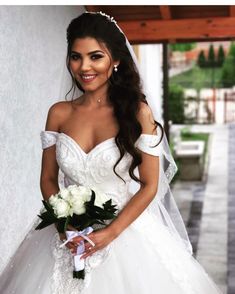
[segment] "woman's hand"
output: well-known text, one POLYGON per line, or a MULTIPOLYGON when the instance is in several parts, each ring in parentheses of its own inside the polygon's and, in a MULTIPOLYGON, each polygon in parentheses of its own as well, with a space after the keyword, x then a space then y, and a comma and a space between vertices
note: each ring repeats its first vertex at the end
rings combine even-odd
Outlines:
MULTIPOLYGON (((73 241, 72 239, 71 241, 66 244, 65 246, 69 249, 72 254, 74 254, 78 251, 77 250, 78 243, 73 241)), ((66 234, 64 233, 59 233, 60 240, 63 241, 67 239, 66 234)), ((70 225, 68 225, 67 229, 69 230, 73 230, 77 231, 77 229, 70 225)))
MULTIPOLYGON (((106 227, 106 228, 95 231, 87 235, 87 238, 88 236, 90 240, 94 242, 95 246, 93 247, 89 242, 85 241, 85 251, 81 258, 86 258, 89 256, 90 256, 97 251, 104 248, 106 246, 112 241, 116 238, 116 236, 113 231, 110 230, 109 227, 106 227)), ((78 244, 80 242, 85 239, 79 236, 78 237, 74 237, 71 241, 78 244)))

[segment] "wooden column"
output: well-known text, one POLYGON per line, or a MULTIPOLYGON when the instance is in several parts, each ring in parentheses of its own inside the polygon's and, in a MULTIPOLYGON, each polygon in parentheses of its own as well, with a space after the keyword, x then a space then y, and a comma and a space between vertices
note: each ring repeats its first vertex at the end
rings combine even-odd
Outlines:
POLYGON ((169 84, 168 69, 169 69, 168 62, 168 44, 169 43, 165 42, 163 44, 163 113, 164 125, 164 129, 169 143, 169 105, 168 101, 169 97, 168 82, 169 84))

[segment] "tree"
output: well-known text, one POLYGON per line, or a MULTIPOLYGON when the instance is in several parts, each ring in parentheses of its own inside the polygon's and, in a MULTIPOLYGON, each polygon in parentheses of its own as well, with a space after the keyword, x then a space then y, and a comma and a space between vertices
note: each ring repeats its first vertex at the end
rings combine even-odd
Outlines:
POLYGON ((185 116, 184 115, 184 98, 185 100, 184 93, 184 89, 180 85, 174 84, 170 84, 169 91, 169 118, 173 123, 180 124, 184 123, 185 116))
POLYGON ((228 55, 231 56, 235 57, 235 44, 233 41, 230 45, 229 51, 228 55))
POLYGON ((215 56, 214 47, 212 43, 209 48, 208 59, 208 66, 210 67, 214 67, 215 65, 215 56))
POLYGON ((235 85, 235 43, 231 43, 229 50, 229 52, 224 62, 222 69, 222 73, 221 77, 222 85, 225 87, 231 87, 235 85))
POLYGON ((223 64, 225 59, 225 55, 224 50, 222 45, 219 46, 217 61, 217 64, 220 68, 223 64))
POLYGON ((201 50, 199 54, 197 59, 197 63, 200 68, 202 68, 206 67, 206 61, 205 54, 203 50, 201 50))

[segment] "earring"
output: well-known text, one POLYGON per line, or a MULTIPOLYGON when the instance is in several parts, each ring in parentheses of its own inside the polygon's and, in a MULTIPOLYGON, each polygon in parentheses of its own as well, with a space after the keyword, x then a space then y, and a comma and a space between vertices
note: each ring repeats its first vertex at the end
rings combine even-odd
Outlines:
POLYGON ((117 72, 118 70, 118 65, 114 65, 114 71, 117 72))

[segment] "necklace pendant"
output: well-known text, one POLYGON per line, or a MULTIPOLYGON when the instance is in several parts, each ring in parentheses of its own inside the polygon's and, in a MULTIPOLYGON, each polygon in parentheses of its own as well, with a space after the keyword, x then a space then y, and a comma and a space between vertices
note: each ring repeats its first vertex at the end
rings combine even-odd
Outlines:
POLYGON ((97 101, 99 104, 101 101, 100 97, 97 101))

